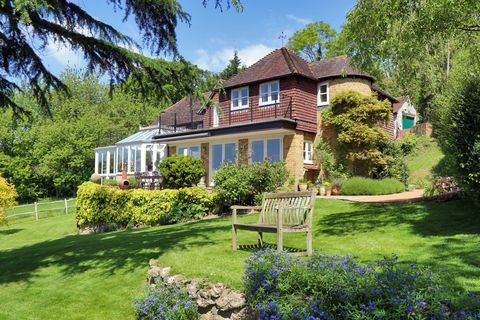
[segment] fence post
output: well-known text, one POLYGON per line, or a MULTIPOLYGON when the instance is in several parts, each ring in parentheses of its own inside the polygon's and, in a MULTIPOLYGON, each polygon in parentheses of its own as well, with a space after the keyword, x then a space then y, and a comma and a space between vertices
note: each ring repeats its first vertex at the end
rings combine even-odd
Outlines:
POLYGON ((36 201, 34 204, 35 220, 38 220, 38 204, 36 201))
POLYGON ((66 198, 64 199, 65 207, 65 213, 68 214, 68 202, 66 198))

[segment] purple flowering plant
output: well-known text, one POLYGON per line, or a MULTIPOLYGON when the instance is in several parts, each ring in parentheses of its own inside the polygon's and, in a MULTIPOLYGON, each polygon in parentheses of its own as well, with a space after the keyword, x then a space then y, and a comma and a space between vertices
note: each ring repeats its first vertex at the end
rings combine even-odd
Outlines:
POLYGON ((198 319, 199 315, 196 304, 188 295, 185 291, 173 285, 160 284, 153 286, 148 285, 144 296, 134 301, 134 306, 136 317, 139 320, 190 320, 198 319))
POLYGON ((464 295, 446 290, 442 285, 444 279, 423 266, 399 261, 397 256, 385 257, 373 264, 361 264, 353 257, 336 255, 331 256, 318 252, 308 260, 304 260, 290 256, 283 252, 279 253, 271 249, 255 252, 247 260, 243 279, 248 302, 252 308, 256 309, 262 319, 432 319, 480 319, 480 301, 477 294, 471 292, 464 295))

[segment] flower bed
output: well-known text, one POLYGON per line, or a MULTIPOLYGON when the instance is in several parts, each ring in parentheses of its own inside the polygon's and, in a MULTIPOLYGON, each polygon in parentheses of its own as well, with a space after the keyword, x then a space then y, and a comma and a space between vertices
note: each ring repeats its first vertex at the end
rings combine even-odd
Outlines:
POLYGON ((79 228, 92 228, 97 231, 101 229, 110 228, 115 229, 120 227, 144 225, 169 224, 199 218, 206 215, 212 210, 214 195, 208 193, 205 189, 197 187, 184 188, 176 190, 145 190, 141 189, 123 190, 98 185, 87 181, 78 188, 76 207, 76 221, 79 228))
POLYGON ((457 294, 444 290, 439 277, 423 267, 413 264, 399 262, 397 257, 385 258, 375 264, 363 265, 348 256, 315 254, 308 262, 271 250, 257 252, 248 259, 244 278, 246 295, 249 305, 260 313, 262 319, 480 319, 480 303, 477 295, 470 293, 461 301, 457 294))

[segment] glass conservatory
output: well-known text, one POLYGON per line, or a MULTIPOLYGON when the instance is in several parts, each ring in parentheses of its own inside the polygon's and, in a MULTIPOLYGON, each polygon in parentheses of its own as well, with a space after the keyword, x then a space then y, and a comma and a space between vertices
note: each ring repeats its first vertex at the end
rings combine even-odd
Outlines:
POLYGON ((152 142, 152 138, 158 134, 158 127, 147 127, 139 129, 140 131, 118 142, 114 146, 100 147, 95 149, 95 173, 107 179, 114 178, 122 172, 124 168, 130 176, 137 172, 151 172, 158 171, 158 165, 163 159, 167 157, 167 145, 152 142))

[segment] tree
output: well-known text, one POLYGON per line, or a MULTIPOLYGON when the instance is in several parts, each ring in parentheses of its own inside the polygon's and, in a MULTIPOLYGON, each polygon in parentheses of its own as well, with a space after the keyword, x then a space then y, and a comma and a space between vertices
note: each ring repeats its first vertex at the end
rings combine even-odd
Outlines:
POLYGON ((31 117, 15 118, 12 110, 6 110, 0 114, 0 145, 0 170, 9 181, 16 184, 20 202, 35 200, 43 196, 71 196, 81 182, 88 180, 94 167, 94 148, 112 144, 137 131, 138 127, 150 124, 165 105, 157 102, 145 102, 119 89, 110 92, 109 87, 99 81, 98 77, 87 72, 81 73, 72 70, 68 70, 61 75, 60 80, 71 88, 70 94, 65 94, 62 90, 52 92, 50 101, 51 109, 51 116, 43 113, 41 108, 27 89, 15 97, 16 102, 23 105, 31 113, 31 117))
POLYGON ((233 59, 229 60, 229 64, 227 66, 219 75, 220 79, 227 80, 239 73, 245 69, 245 67, 238 56, 238 53, 235 49, 233 59))
MULTIPOLYGON (((11 106, 17 114, 23 110, 11 97, 14 90, 21 89, 11 78, 25 79, 30 90, 43 108, 47 109, 50 94, 53 89, 68 91, 67 86, 57 77, 51 73, 43 63, 37 49, 43 50, 51 41, 81 51, 90 71, 97 70, 108 74, 112 83, 122 83, 130 77, 139 78, 145 75, 159 86, 169 83, 175 86, 175 77, 165 77, 165 73, 175 72, 172 65, 163 60, 148 58, 127 48, 140 47, 131 38, 123 34, 107 23, 100 21, 72 1, 62 0, 5 0, 0 2, 0 15, 2 19, 0 26, 0 49, 2 57, 0 67, 0 107, 11 106)), ((137 24, 145 46, 149 48, 152 54, 157 55, 163 52, 170 54, 178 61, 182 61, 177 48, 177 39, 175 31, 178 22, 190 23, 190 15, 184 11, 176 0, 152 0, 138 1, 106 0, 113 8, 124 13, 124 21, 132 16, 137 24)), ((227 8, 232 4, 240 11, 241 5, 239 0, 226 0, 227 8)), ((215 0, 215 6, 222 8, 222 0, 215 0)), ((203 0, 204 7, 210 1, 203 0)))
POLYGON ((466 46, 473 47, 478 46, 480 34, 480 21, 477 16, 480 11, 480 3, 476 0, 462 0, 458 1, 442 0, 416 0, 412 1, 394 0, 360 0, 352 11, 348 13, 347 21, 343 28, 345 47, 355 63, 362 68, 369 72, 378 70, 397 83, 403 93, 410 96, 416 106, 423 120, 431 120, 436 98, 444 93, 445 84, 452 66, 451 62, 458 49, 466 46))
POLYGON ((331 28, 330 24, 321 21, 306 24, 304 29, 295 32, 288 40, 287 47, 304 58, 310 61, 315 61, 325 59, 327 51, 332 41, 337 34, 335 29, 331 28))
POLYGON ((0 226, 4 225, 8 223, 6 216, 5 209, 14 206, 17 196, 17 194, 15 190, 15 186, 9 183, 2 177, 0 177, 0 226))
POLYGON ((452 75, 449 80, 447 94, 444 101, 442 110, 439 113, 439 119, 435 122, 439 137, 438 141, 445 154, 446 160, 454 170, 454 175, 460 186, 470 197, 480 203, 480 83, 480 60, 475 60, 471 53, 463 53, 455 59, 455 67, 452 71, 452 75), (464 76, 464 70, 469 70, 468 78, 464 76), (476 63, 472 68, 472 62, 476 63))
POLYGON ((388 133, 380 124, 389 121, 391 116, 391 104, 388 100, 380 101, 374 96, 366 96, 354 91, 345 91, 334 96, 331 103, 331 107, 326 109, 322 114, 323 121, 326 126, 333 128, 341 151, 346 159, 350 162, 352 173, 359 175, 367 175, 375 177, 378 170, 387 164, 387 160, 382 152, 382 148, 387 144, 390 139, 388 133))

